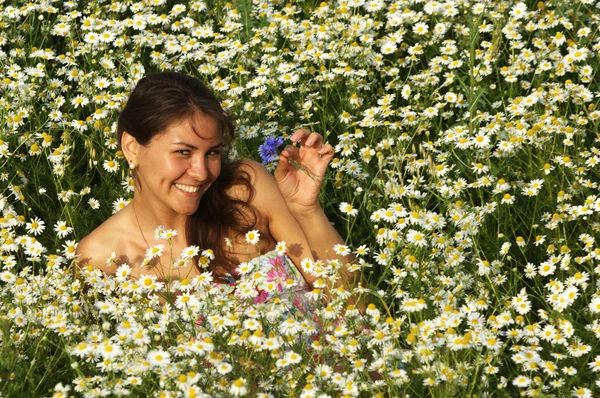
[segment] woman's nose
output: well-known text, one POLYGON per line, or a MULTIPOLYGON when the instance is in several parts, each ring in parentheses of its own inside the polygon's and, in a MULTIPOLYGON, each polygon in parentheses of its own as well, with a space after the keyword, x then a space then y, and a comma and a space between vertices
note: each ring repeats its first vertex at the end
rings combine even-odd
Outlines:
POLYGON ((189 175, 199 181, 203 181, 207 179, 208 175, 208 168, 205 160, 203 156, 195 156, 191 161, 190 166, 188 170, 188 175, 189 175))

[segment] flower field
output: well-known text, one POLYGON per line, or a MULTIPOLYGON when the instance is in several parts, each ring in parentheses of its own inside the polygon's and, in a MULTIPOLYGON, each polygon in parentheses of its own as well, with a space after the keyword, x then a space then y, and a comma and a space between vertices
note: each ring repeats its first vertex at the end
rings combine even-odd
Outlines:
MULTIPOLYGON (((252 396, 336 397, 565 396, 588 397, 600 394, 600 231, 600 77, 600 4, 596 0, 550 1, 366 1, 168 0, 0 0, 0 397, 136 396, 147 397, 252 396), (291 310, 284 282, 280 298, 256 304, 257 285, 269 283, 273 271, 258 260, 243 265, 243 276, 236 286, 215 284, 207 267, 201 276, 166 284, 148 276, 133 280, 126 265, 110 277, 91 267, 73 277, 76 243, 112 214, 123 208, 133 195, 133 180, 114 135, 118 114, 134 84, 148 72, 175 69, 197 76, 210 87, 237 121, 237 137, 228 152, 228 157, 262 159, 271 171, 275 166, 277 150, 299 126, 321 133, 337 150, 322 188, 322 205, 347 244, 334 249, 340 260, 302 264, 320 279, 306 299, 317 307, 313 318, 291 310), (352 292, 334 287, 326 304, 323 293, 340 277, 343 257, 352 251, 355 260, 349 268, 362 270, 365 284, 352 292), (363 296, 369 303, 363 315, 346 301, 349 295, 363 296), (182 292, 166 303, 159 298, 166 291, 182 292)), ((199 261, 204 267, 211 261, 211 252, 201 247, 199 261)), ((168 249, 169 234, 159 231, 168 249)))

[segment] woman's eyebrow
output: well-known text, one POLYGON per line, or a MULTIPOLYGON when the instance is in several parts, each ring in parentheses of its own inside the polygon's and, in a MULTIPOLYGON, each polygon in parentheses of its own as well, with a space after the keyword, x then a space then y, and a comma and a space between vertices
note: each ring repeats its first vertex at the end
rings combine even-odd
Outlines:
MULTIPOLYGON (((171 145, 178 145, 185 146, 191 149, 199 149, 195 146, 181 141, 177 141, 170 144, 171 145)), ((211 147, 210 149, 214 149, 219 148, 224 146, 224 143, 222 142, 219 143, 211 147)))

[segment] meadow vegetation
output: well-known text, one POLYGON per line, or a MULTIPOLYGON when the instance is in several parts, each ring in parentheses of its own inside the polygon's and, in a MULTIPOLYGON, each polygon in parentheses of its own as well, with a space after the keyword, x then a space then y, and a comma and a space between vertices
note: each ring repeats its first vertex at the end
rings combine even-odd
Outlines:
MULTIPOLYGON (((600 108, 600 4, 593 0, 560 1, 380 0, 283 1, 71 0, 0 0, 0 394, 7 397, 126 396, 180 397, 217 396, 566 396, 589 397, 600 390, 600 247, 595 246, 600 230, 600 108), (261 160, 272 170, 277 157, 266 157, 265 146, 285 143, 295 128, 305 127, 322 134, 337 149, 322 190, 322 205, 347 244, 333 248, 340 260, 302 264, 320 278, 308 296, 319 307, 312 318, 292 311, 286 297, 256 304, 257 287, 269 282, 270 269, 259 261, 243 264, 244 274, 236 286, 214 284, 209 268, 210 248, 192 248, 177 260, 198 262, 206 271, 194 279, 165 283, 146 275, 134 281, 125 265, 112 277, 90 268, 73 278, 76 243, 130 200, 134 183, 114 134, 118 113, 135 83, 149 71, 176 70, 195 75, 211 87, 237 121, 237 137, 226 156, 261 160), (336 282, 348 252, 357 259, 349 268, 362 270, 366 283, 354 291, 332 288, 329 302, 322 304, 325 289, 336 282), (362 295, 370 303, 363 315, 346 302, 349 294, 362 295), (164 304, 160 297, 177 290, 183 293, 164 304)), ((171 231, 158 230, 168 251, 171 231)))

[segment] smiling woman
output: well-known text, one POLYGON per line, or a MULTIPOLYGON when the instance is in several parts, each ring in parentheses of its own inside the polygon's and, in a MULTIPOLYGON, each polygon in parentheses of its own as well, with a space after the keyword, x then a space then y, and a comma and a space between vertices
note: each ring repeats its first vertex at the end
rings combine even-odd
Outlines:
POLYGON ((291 137, 301 147, 288 146, 283 150, 274 178, 259 163, 248 161, 230 162, 223 154, 223 149, 233 138, 234 124, 211 91, 195 78, 175 72, 165 72, 149 75, 139 81, 119 117, 117 132, 119 142, 134 177, 134 197, 130 204, 107 220, 81 241, 77 249, 80 267, 89 265, 114 274, 120 265, 127 264, 131 269, 131 276, 152 275, 168 281, 194 277, 202 272, 196 260, 174 266, 172 253, 179 253, 191 246, 212 250, 215 259, 210 264, 214 277, 229 280, 236 277, 236 265, 275 250, 277 242, 287 242, 286 264, 298 269, 299 285, 311 284, 316 278, 301 269, 300 264, 304 259, 329 258, 332 246, 343 242, 324 215, 317 198, 325 170, 333 155, 333 148, 325 143, 319 134, 298 130, 291 137), (171 250, 165 250, 154 232, 158 225, 165 231, 174 230, 184 232, 170 236, 171 250), (248 241, 246 233, 251 230, 259 239, 248 241), (296 161, 309 175, 290 165, 296 161))

